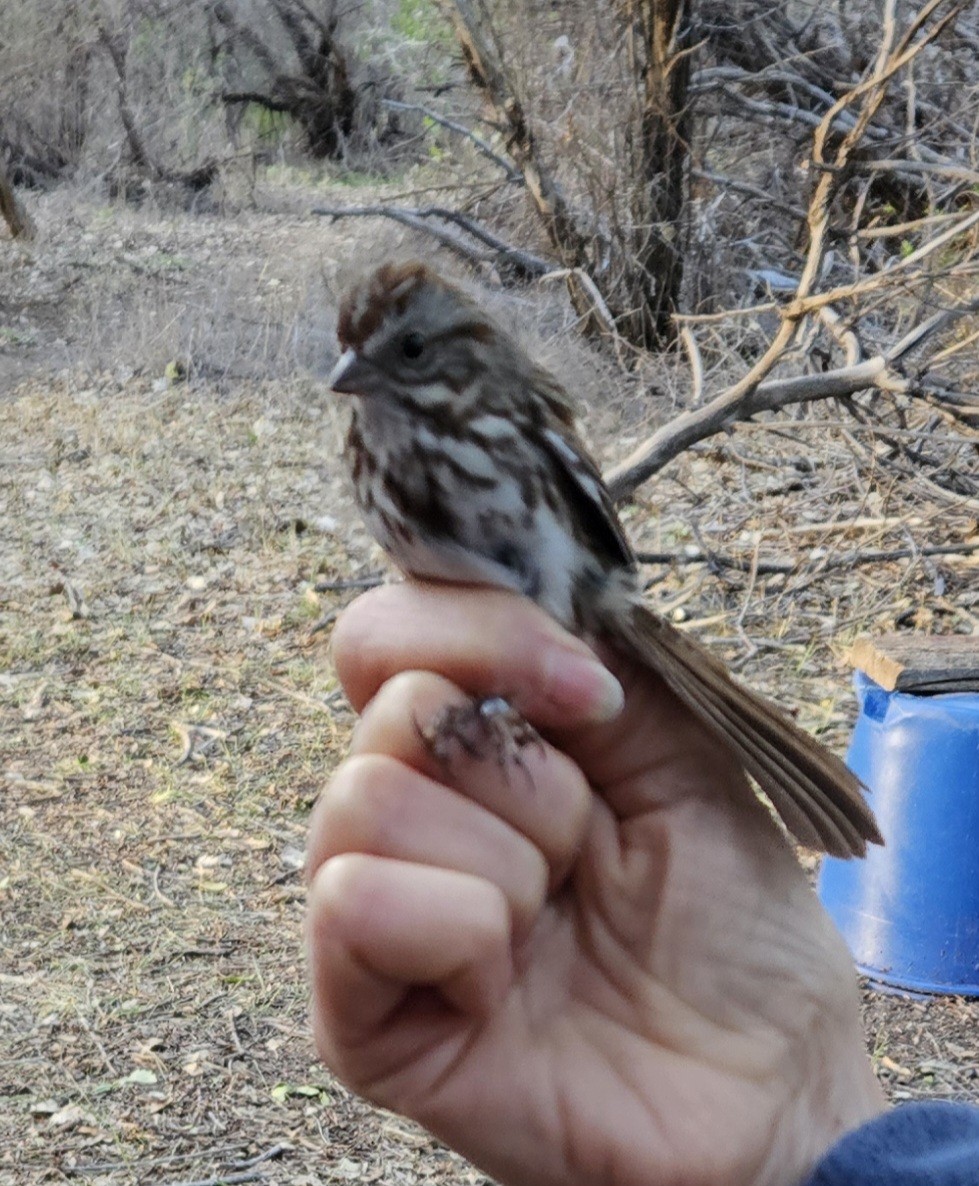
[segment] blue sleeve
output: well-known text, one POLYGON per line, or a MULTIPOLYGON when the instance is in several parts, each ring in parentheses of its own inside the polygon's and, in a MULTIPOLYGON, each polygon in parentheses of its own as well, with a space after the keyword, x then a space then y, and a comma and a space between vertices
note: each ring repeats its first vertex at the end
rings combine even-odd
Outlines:
POLYGON ((979 1108, 963 1104, 940 1102, 919 1102, 898 1106, 844 1137, 824 1158, 803 1186, 975 1186, 979 1181, 979 1108))

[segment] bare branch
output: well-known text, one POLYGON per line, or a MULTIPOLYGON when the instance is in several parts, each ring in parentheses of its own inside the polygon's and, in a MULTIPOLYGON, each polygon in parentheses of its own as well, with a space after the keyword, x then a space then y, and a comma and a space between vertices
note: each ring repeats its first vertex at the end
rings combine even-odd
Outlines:
POLYGON ((947 328, 962 317, 979 309, 979 297, 949 309, 939 311, 930 318, 913 329, 886 352, 885 356, 889 364, 901 363, 930 337, 947 328))
POLYGON ((860 173, 875 173, 888 172, 912 175, 926 175, 937 176, 973 184, 979 183, 979 170, 949 161, 919 161, 904 159, 885 159, 854 162, 854 171, 860 173))
POLYGON ((793 404, 849 396, 871 388, 913 395, 917 394, 911 381, 892 368, 935 334, 947 328, 955 321, 979 308, 979 300, 974 300, 937 314, 912 331, 887 351, 857 364, 815 374, 797 376, 760 383, 745 392, 739 383, 703 406, 684 413, 665 425, 605 476, 613 497, 618 500, 628 497, 636 487, 693 444, 723 431, 734 422, 749 419, 760 412, 777 410, 793 404))
POLYGON ((247 46, 255 58, 262 66, 268 76, 273 78, 279 71, 278 64, 266 45, 250 26, 237 21, 231 6, 224 0, 211 0, 211 11, 218 22, 224 27, 237 39, 247 46))
POLYGON ((129 100, 126 59, 127 51, 120 34, 110 30, 101 22, 98 29, 100 42, 108 52, 117 76, 117 95, 119 115, 125 131, 133 164, 139 168, 156 169, 151 162, 142 137, 137 125, 129 100))
POLYGON ((606 333, 614 337, 618 337, 615 321, 601 293, 591 276, 582 269, 578 269, 557 269, 549 272, 541 277, 542 282, 559 279, 568 280, 573 272, 575 282, 588 296, 593 304, 588 314, 596 319, 606 333))
POLYGON ((393 110, 416 112, 438 124, 470 140, 477 149, 481 153, 504 171, 508 180, 523 183, 523 177, 513 164, 494 151, 488 142, 466 126, 448 118, 423 105, 398 101, 390 99, 382 99, 381 105, 393 110))
POLYGON ((882 239, 903 237, 929 226, 948 223, 962 216, 957 212, 945 212, 931 215, 901 223, 894 223, 857 229, 853 233, 857 239, 882 239))
POLYGON ((249 91, 250 92, 223 92, 220 97, 222 102, 228 105, 243 104, 254 104, 274 113, 290 113, 293 107, 291 103, 284 102, 263 94, 249 91))
POLYGON ((332 219, 348 217, 380 217, 387 218, 431 236, 473 265, 488 263, 509 268, 522 278, 531 279, 543 277, 552 271, 552 265, 528 252, 510 245, 467 216, 458 212, 439 207, 413 209, 381 205, 371 205, 356 207, 313 207, 310 212, 315 215, 332 219), (489 248, 489 252, 479 250, 451 231, 430 223, 431 219, 446 221, 457 225, 489 248))
POLYGON ((497 118, 508 134, 508 147, 540 214, 549 239, 569 268, 587 265, 590 234, 580 224, 551 170, 544 162, 521 102, 505 72, 496 50, 484 36, 479 18, 469 0, 448 0, 448 11, 472 77, 492 104, 497 118))
POLYGON ((855 332, 847 326, 836 312, 829 306, 825 306, 817 315, 819 319, 842 348, 844 352, 846 366, 853 367, 862 360, 862 352, 859 340, 855 332))
POLYGON ((884 270, 862 281, 842 286, 811 296, 797 296, 785 309, 784 316, 797 317, 817 310, 826 305, 856 298, 878 290, 896 276, 906 273, 942 247, 979 223, 979 210, 961 219, 905 257, 893 260, 884 270))
POLYGON ((692 445, 723 430, 737 420, 748 419, 762 411, 774 410, 798 403, 851 395, 883 383, 887 372, 887 360, 878 356, 857 365, 817 374, 799 376, 758 384, 747 392, 739 392, 733 400, 727 391, 701 407, 681 414, 660 429, 605 476, 610 492, 617 501, 626 498, 643 482, 692 445))
POLYGON ((780 209, 791 216, 801 219, 805 219, 806 211, 801 207, 780 201, 767 190, 755 185, 711 172, 696 168, 691 168, 691 175, 697 179, 709 181, 718 186, 721 190, 744 194, 758 199, 764 202, 767 207, 780 209))
POLYGON ((896 260, 869 278, 818 293, 813 291, 821 274, 832 203, 849 161, 883 100, 888 80, 928 44, 955 14, 947 14, 915 41, 916 36, 942 0, 929 0, 899 38, 895 24, 896 0, 885 0, 881 47, 869 75, 834 103, 822 117, 813 137, 812 160, 819 171, 807 214, 809 244, 793 299, 780 310, 782 322, 765 352, 738 382, 703 406, 685 412, 661 428, 609 473, 607 481, 614 498, 621 499, 689 446, 754 415, 796 403, 848 396, 870 388, 916 395, 909 380, 896 369, 915 349, 959 318, 975 310, 975 302, 964 302, 928 318, 887 351, 861 362, 860 344, 830 307, 881 290, 898 278, 917 272, 922 262, 979 222, 979 210, 954 222, 906 257, 896 260), (833 370, 775 380, 766 379, 797 335, 805 318, 816 312, 847 353, 847 365, 833 370), (863 100, 832 152, 832 160, 827 160, 828 140, 840 114, 859 100, 863 100))

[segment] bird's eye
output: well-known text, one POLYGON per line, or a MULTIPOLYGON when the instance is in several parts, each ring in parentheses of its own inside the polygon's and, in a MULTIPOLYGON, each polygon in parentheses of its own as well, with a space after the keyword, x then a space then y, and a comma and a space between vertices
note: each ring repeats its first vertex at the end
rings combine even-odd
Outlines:
POLYGON ((422 354, 424 349, 425 343, 423 336, 417 332, 410 332, 402 339, 402 351, 405 357, 410 360, 417 360, 422 354))

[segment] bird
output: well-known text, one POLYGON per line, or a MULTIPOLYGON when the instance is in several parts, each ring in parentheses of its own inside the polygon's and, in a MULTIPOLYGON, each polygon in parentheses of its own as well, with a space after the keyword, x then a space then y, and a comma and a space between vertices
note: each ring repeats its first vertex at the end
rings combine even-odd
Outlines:
POLYGON ((598 467, 577 429, 576 404, 566 390, 473 295, 420 260, 382 263, 358 280, 341 300, 337 331, 341 355, 327 382, 334 393, 351 397, 352 411, 344 452, 357 504, 372 535, 396 567, 408 577, 497 587, 527 596, 569 630, 586 639, 600 639, 656 675, 708 727, 758 785, 789 832, 801 845, 841 858, 866 855, 867 843, 884 843, 860 781, 843 762, 763 696, 736 680, 717 657, 646 604, 640 591, 637 560, 598 467))

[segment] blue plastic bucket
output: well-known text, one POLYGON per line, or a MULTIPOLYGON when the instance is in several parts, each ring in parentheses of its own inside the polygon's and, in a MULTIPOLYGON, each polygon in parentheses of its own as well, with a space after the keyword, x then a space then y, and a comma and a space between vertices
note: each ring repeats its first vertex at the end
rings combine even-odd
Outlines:
POLYGON ((859 971, 883 986, 917 992, 979 996, 979 693, 922 696, 886 691, 859 672, 854 681, 861 708, 847 762, 871 790, 871 801, 887 845, 872 848, 865 860, 825 859, 819 881, 819 897, 849 945, 859 971))

